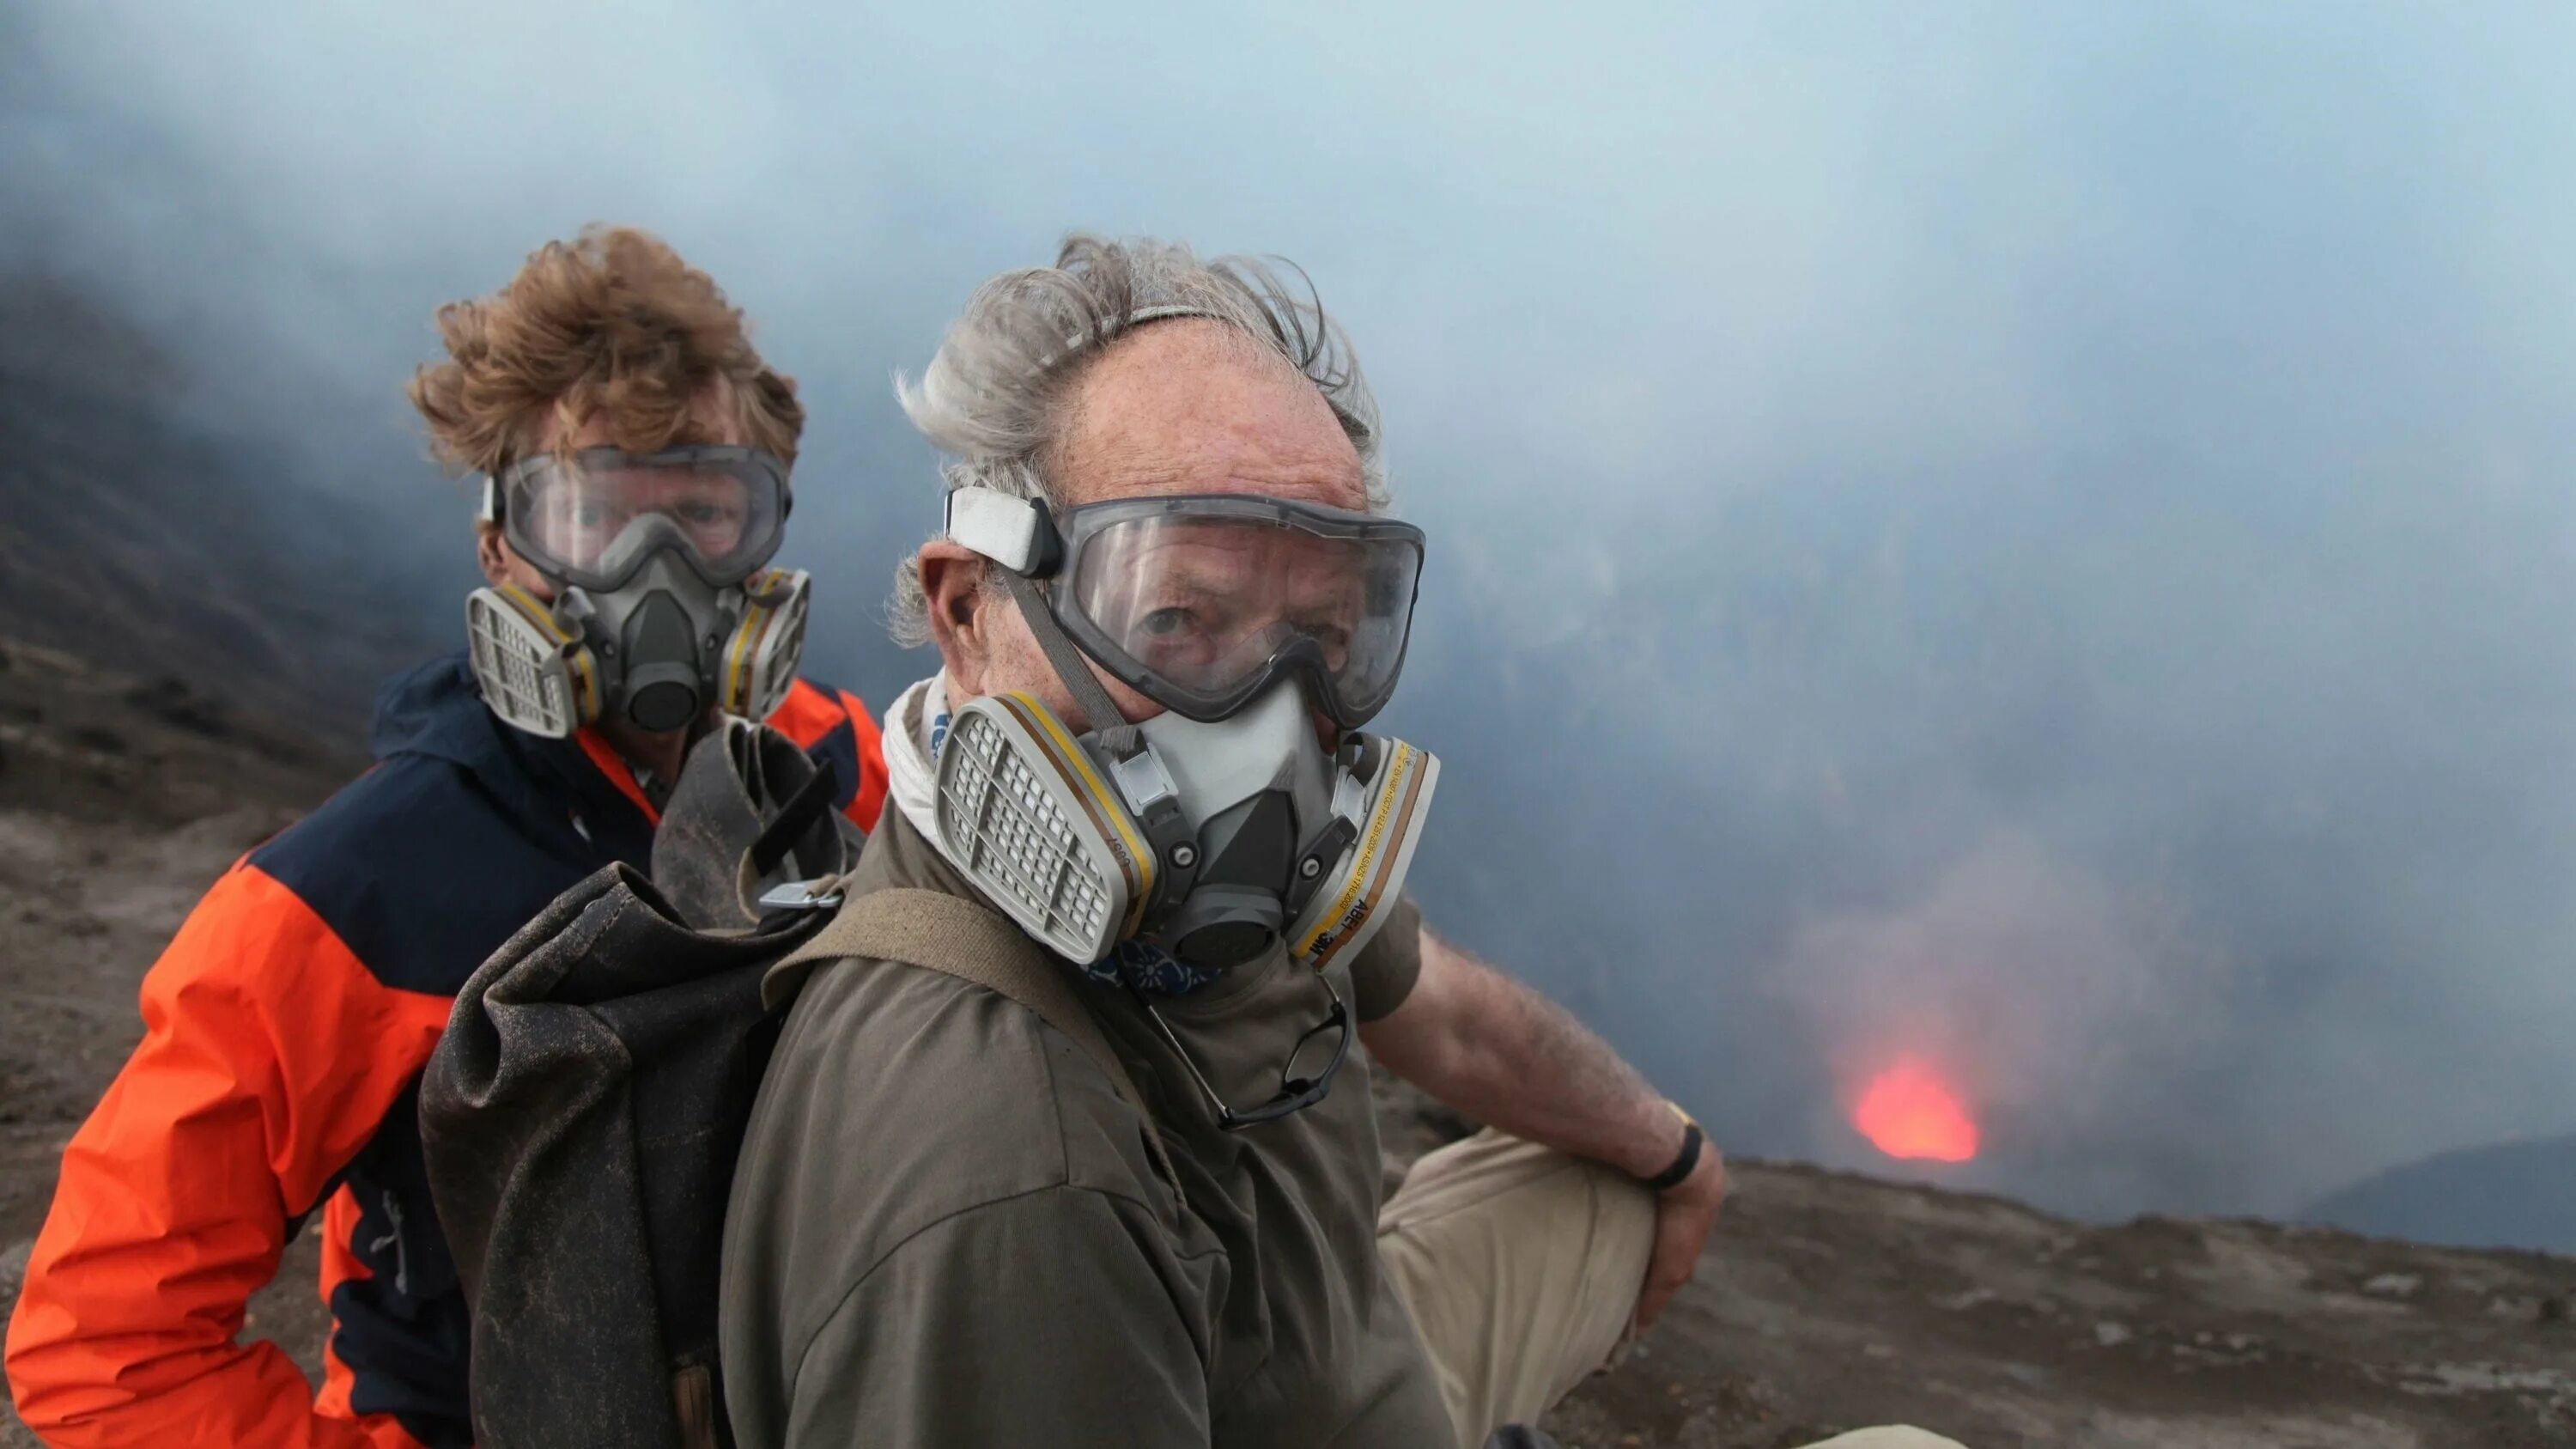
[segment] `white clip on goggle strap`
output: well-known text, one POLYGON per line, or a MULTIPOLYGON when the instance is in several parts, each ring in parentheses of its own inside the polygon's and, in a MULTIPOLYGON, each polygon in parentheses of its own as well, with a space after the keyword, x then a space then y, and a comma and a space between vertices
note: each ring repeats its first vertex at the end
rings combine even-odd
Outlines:
POLYGON ((946 533, 949 539, 1022 576, 1040 576, 1050 573, 1062 562, 1062 544, 1042 503, 987 487, 971 485, 949 491, 946 506, 946 533))

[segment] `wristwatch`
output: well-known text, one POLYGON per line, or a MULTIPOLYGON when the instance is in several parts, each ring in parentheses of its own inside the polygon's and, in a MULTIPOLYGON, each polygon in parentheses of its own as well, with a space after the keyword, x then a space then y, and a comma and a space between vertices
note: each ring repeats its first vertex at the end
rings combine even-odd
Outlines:
POLYGON ((1677 1186, 1688 1178, 1695 1169, 1705 1145, 1705 1136, 1699 1125, 1678 1104, 1665 1103, 1684 1124, 1685 1130, 1681 1146, 1673 1162, 1661 1172, 1652 1177, 1640 1179, 1650 1191, 1660 1193, 1677 1186))

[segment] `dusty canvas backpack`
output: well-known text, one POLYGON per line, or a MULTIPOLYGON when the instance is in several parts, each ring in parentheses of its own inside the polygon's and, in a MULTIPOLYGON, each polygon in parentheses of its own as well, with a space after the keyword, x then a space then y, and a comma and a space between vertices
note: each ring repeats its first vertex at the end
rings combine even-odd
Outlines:
MULTIPOLYGON (((471 1421, 483 1449, 731 1449, 716 1348, 721 1229, 736 1155, 786 1007, 763 1008, 761 980, 781 963, 860 957, 944 970, 1016 1000, 1080 1044, 1141 1113, 1144 1100, 1056 963, 1005 918, 976 903, 925 890, 884 890, 841 902, 836 887, 850 856, 830 830, 827 794, 766 733, 712 737, 694 749, 656 838, 652 878, 615 864, 568 890, 481 967, 462 990, 421 1085, 421 1122, 433 1197, 471 1307, 471 1421)), ((1165 1178, 1178 1182, 1149 1114, 1145 1138, 1165 1178)))

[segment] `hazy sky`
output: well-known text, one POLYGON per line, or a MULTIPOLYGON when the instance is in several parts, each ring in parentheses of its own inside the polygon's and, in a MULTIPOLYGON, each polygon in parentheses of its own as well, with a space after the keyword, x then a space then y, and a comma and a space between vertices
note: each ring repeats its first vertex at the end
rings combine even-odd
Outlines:
MULTIPOLYGON (((1443 753, 1444 791, 1417 883, 1437 924, 1573 1002, 1742 1150, 1871 1161, 1841 1118, 1860 1082, 1900 1055, 1925 1057, 1962 1086, 1988 1130, 1987 1159, 1944 1175, 2092 1213, 2167 1208, 2283 1211, 2359 1172, 2446 1146, 2576 1126, 2576 421, 2576 114, 2564 102, 2576 11, 2360 5, 913 7, 890 15, 816 3, 216 7, 22 0, 0 28, 9 253, 119 294, 199 364, 190 403, 269 431, 320 485, 457 525, 398 402, 438 301, 498 285, 537 242, 602 218, 659 228, 747 306, 814 411, 791 553, 826 589, 813 664, 881 701, 928 666, 880 639, 888 567, 936 518, 931 462, 890 401, 972 284, 1085 227, 1293 257, 1349 327, 1382 397, 1399 506, 1434 539, 1412 671, 1387 725, 1443 753)), ((455 599, 388 600, 446 626, 455 599)))

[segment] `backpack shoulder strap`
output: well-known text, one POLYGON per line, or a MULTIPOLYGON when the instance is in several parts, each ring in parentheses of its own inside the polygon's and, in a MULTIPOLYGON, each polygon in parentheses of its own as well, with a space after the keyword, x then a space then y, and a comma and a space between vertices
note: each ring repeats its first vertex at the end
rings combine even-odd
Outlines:
POLYGON ((1066 981, 1059 966, 1007 919, 979 904, 942 892, 916 888, 888 888, 852 898, 819 932, 777 964, 783 966, 853 957, 895 961, 944 973, 989 989, 1020 1004, 1075 1041, 1109 1077, 1117 1093, 1141 1114, 1146 1144, 1156 1166, 1180 1199, 1180 1179, 1150 1108, 1089 1010, 1066 981))

